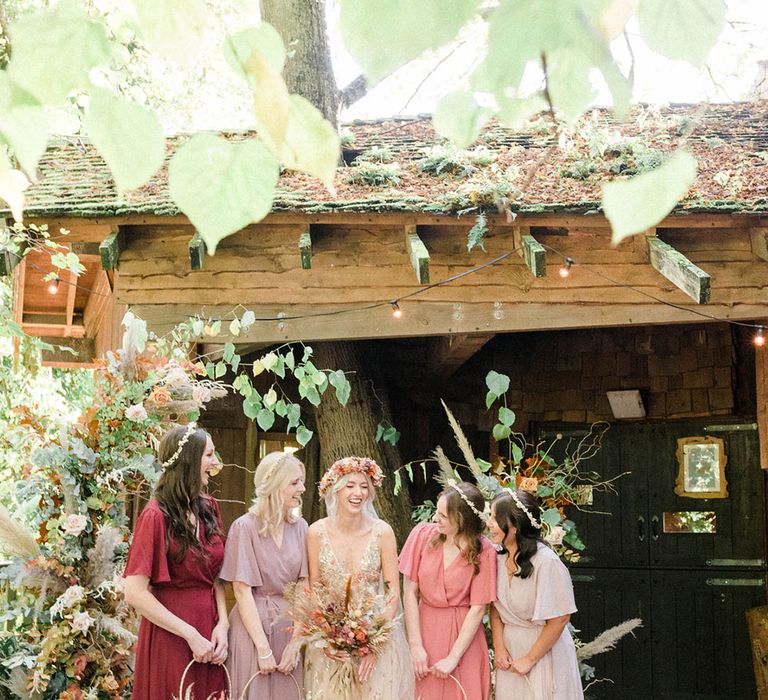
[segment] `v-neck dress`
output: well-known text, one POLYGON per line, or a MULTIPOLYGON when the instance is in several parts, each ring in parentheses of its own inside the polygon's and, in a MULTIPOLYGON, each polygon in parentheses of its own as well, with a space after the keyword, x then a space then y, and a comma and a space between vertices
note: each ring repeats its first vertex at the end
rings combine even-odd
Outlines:
MULTIPOLYGON (((572 582, 567 568, 549 547, 539 543, 537 551, 532 557, 533 573, 525 579, 507 576, 507 554, 499 556, 496 608, 504 625, 503 635, 505 647, 513 659, 525 656, 538 638, 547 620, 576 612, 572 582)), ((511 671, 496 669, 496 692, 498 698, 513 698, 521 700, 583 700, 582 686, 574 644, 567 626, 549 652, 537 662, 525 678, 511 671)))
MULTIPOLYGON (((400 553, 400 570, 407 579, 419 585, 419 612, 421 635, 430 666, 448 656, 471 606, 491 604, 496 598, 496 550, 489 540, 482 538, 482 548, 478 557, 479 571, 476 575, 473 568, 462 555, 457 556, 448 566, 444 567, 442 546, 432 546, 432 541, 439 535, 436 524, 424 523, 413 529, 400 553)), ((490 690, 490 668, 488 648, 483 627, 481 623, 453 673, 465 691, 467 700, 487 700, 490 690)), ((464 700, 463 694, 453 679, 441 679, 431 673, 416 682, 417 697, 421 700, 464 700)))
MULTIPOLYGON (((307 522, 302 518, 293 523, 285 523, 281 547, 277 545, 272 537, 260 535, 261 521, 253 513, 247 513, 232 523, 228 536, 220 579, 232 582, 238 581, 250 585, 259 616, 276 663, 280 662, 281 656, 292 635, 292 623, 287 614, 288 603, 282 595, 286 586, 308 576, 306 545, 307 522)), ((258 670, 257 652, 236 605, 230 613, 229 650, 227 665, 232 681, 232 697, 239 699, 247 682, 258 670)), ((249 685, 245 700, 292 700, 297 697, 296 683, 281 672, 276 671, 267 675, 258 675, 249 685)), ((299 662, 292 675, 302 689, 302 668, 299 662)))
MULTIPOLYGON (((406 640, 401 619, 399 619, 368 681, 340 693, 332 680, 339 669, 339 663, 326 656, 321 649, 311 645, 307 647, 305 665, 306 700, 414 700, 414 675, 408 646, 406 640)), ((336 556, 326 530, 325 521, 320 521, 319 576, 323 584, 343 590, 351 576, 353 586, 367 586, 379 593, 383 592, 380 549, 381 524, 376 522, 355 570, 344 567, 336 556)))
MULTIPOLYGON (((139 575, 148 577, 152 592, 156 599, 172 613, 197 629, 204 638, 209 639, 218 620, 214 586, 220 570, 224 549, 224 539, 217 536, 209 539, 203 534, 201 539, 204 554, 188 549, 180 562, 177 557, 179 550, 177 540, 168 536, 166 519, 154 497, 146 506, 139 517, 134 532, 124 576, 139 575)), ((185 668, 192 659, 192 652, 185 640, 142 617, 135 654, 135 667, 132 700, 168 700, 179 695, 179 685, 185 668)), ((227 688, 224 669, 219 665, 195 663, 190 668, 185 681, 184 691, 193 686, 194 698, 206 698, 212 694, 217 696, 227 688)), ((219 523, 219 528, 223 531, 217 503, 211 498, 219 523)))

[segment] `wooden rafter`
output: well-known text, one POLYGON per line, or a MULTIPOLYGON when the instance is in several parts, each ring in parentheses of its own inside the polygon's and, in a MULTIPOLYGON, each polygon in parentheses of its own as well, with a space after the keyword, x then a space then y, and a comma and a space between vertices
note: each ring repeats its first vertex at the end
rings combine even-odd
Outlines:
POLYGON ((440 379, 446 379, 451 376, 475 354, 493 338, 495 334, 456 334, 432 339, 430 346, 429 370, 432 375, 440 379))
POLYGON ((301 227, 299 238, 298 245, 300 255, 302 269, 311 269, 312 265, 312 240, 310 226, 311 225, 307 224, 301 227))
POLYGON ((53 337, 62 337, 81 338, 85 337, 85 327, 80 325, 50 324, 23 322, 22 327, 27 334, 42 337, 48 336, 53 337))
POLYGON ((750 230, 750 236, 753 253, 762 260, 768 261, 768 227, 755 227, 750 230))
POLYGON ((76 299, 78 277, 76 273, 70 270, 66 275, 67 293, 65 317, 66 317, 66 325, 70 327, 73 325, 75 301, 76 299))
POLYGON ((102 322, 105 310, 107 308, 110 297, 110 287, 106 272, 100 269, 97 274, 83 312, 83 322, 86 337, 95 338, 97 335, 102 322))
POLYGON ((680 252, 657 237, 655 233, 647 236, 650 263, 657 271, 699 304, 706 304, 710 301, 711 281, 710 275, 697 266, 680 252))
POLYGON ((118 265, 120 254, 125 244, 125 235, 119 226, 114 226, 109 234, 104 238, 99 246, 99 252, 101 257, 102 267, 105 270, 114 270, 118 265))
POLYGON ((515 226, 513 229, 513 241, 518 253, 524 260, 526 265, 535 277, 540 278, 546 276, 546 250, 530 233, 530 226, 515 226))
POLYGON ((420 284, 429 284, 430 280, 429 265, 430 259, 429 252, 419 236, 416 225, 405 225, 405 234, 406 248, 412 265, 416 273, 417 279, 420 284))

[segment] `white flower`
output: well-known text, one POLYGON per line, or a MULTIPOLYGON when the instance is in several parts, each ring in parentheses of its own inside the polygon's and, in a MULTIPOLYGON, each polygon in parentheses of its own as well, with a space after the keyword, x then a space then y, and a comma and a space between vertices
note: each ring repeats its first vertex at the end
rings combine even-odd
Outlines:
POLYGON ((186 372, 174 362, 168 364, 168 370, 165 376, 164 381, 165 385, 174 388, 178 388, 188 383, 189 379, 186 372))
POLYGON ((125 417, 130 420, 138 422, 146 419, 148 415, 146 410, 142 404, 135 404, 128 407, 125 411, 125 417))
POLYGON ((78 612, 73 615, 72 625, 71 626, 74 631, 86 634, 91 626, 94 622, 94 619, 86 612, 78 612))
POLYGON ((84 530, 87 524, 88 520, 86 516, 78 514, 67 514, 64 525, 64 530, 66 534, 76 537, 84 530))
POLYGON ((200 405, 206 404, 210 401, 212 397, 211 392, 207 387, 197 384, 192 388, 192 397, 195 402, 200 405))
POLYGON ((545 539, 547 543, 554 546, 561 545, 566 532, 564 528, 560 526, 555 526, 546 534, 545 539))
POLYGON ((85 597, 85 591, 83 587, 78 585, 72 585, 62 594, 59 597, 54 605, 59 610, 72 608, 74 606, 80 603, 85 597))

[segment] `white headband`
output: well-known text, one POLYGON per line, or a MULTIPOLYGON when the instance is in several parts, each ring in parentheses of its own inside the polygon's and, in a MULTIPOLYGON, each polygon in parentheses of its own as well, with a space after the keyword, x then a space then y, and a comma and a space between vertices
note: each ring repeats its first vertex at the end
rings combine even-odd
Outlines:
POLYGON ((477 517, 485 524, 486 519, 486 515, 478 510, 468 497, 458 486, 457 482, 453 479, 448 479, 447 484, 452 488, 459 494, 461 498, 468 506, 477 517))
POLYGON ((171 466, 179 457, 185 445, 189 439, 192 433, 196 430, 197 426, 195 422, 190 422, 187 426, 186 432, 179 441, 176 451, 172 454, 170 458, 161 464, 161 468, 165 469, 171 466))
POLYGON ((517 494, 514 490, 508 488, 504 490, 506 490, 511 496, 515 502, 518 508, 524 512, 532 526, 537 529, 542 529, 542 523, 536 520, 529 510, 522 502, 519 498, 517 494))

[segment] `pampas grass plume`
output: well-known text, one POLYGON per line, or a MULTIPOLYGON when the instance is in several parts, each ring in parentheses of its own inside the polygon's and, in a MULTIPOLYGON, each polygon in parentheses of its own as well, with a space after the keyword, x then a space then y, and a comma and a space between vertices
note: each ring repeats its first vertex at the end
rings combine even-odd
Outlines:
POLYGON ((112 581, 115 572, 114 553, 116 548, 122 541, 122 535, 119 529, 105 523, 100 528, 93 547, 87 551, 87 577, 86 582, 89 587, 95 588, 105 581, 112 581))
POLYGON ((463 454, 468 466, 474 475, 482 473, 467 439, 458 423, 450 410, 441 398, 441 403, 447 415, 450 424, 456 438, 457 443, 463 454))
POLYGON ((621 638, 628 634, 633 633, 636 628, 642 625, 642 620, 638 618, 634 618, 626 621, 604 631, 590 642, 582 645, 576 649, 578 661, 582 662, 594 656, 613 649, 621 638))
POLYGON ((34 537, 25 527, 14 521, 10 513, 0 504, 0 548, 9 555, 21 557, 27 559, 32 559, 36 558, 41 554, 39 546, 34 537))

